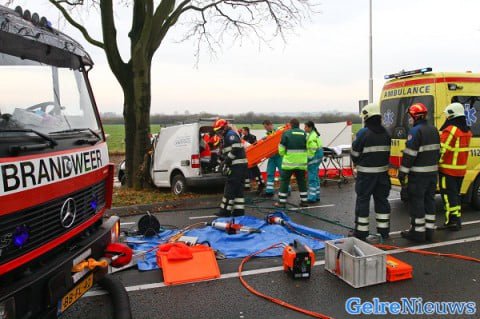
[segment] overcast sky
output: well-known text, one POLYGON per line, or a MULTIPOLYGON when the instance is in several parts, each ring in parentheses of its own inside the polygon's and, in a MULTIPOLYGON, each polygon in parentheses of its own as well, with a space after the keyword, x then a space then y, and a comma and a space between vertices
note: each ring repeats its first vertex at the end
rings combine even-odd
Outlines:
MULTIPOLYGON (((152 74, 152 113, 190 112, 237 113, 252 111, 259 112, 313 112, 337 110, 350 112, 358 110, 358 99, 368 99, 368 0, 321 0, 320 13, 316 14, 292 35, 287 38, 287 44, 277 40, 269 47, 263 46, 259 49, 255 43, 246 43, 225 47, 214 59, 204 53, 197 68, 195 67, 194 42, 177 43, 182 35, 179 29, 172 29, 154 58, 152 74)), ((373 0, 374 99, 378 100, 384 75, 404 69, 412 69, 430 66, 436 71, 467 71, 480 72, 480 0, 373 0)), ((85 42, 77 31, 58 20, 58 12, 44 0, 14 2, 51 19, 54 25, 75 38, 86 47, 94 59, 95 66, 90 75, 100 111, 122 113, 122 92, 110 71, 102 51, 85 42)), ((116 15, 119 32, 119 45, 123 54, 127 55, 129 50, 127 34, 130 27, 130 9, 118 8, 116 15)), ((84 20, 94 38, 101 39, 98 13, 92 10, 84 20)))

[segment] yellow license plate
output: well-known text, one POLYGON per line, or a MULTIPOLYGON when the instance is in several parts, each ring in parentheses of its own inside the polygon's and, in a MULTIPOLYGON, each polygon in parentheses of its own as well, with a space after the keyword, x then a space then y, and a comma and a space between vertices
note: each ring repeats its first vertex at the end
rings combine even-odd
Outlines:
POLYGON ((390 177, 392 177, 397 178, 398 176, 398 169, 396 168, 389 168, 388 173, 390 177))
POLYGON ((68 293, 64 296, 60 302, 59 309, 59 313, 62 313, 67 309, 81 297, 86 292, 93 286, 93 274, 94 273, 90 274, 78 284, 68 293))

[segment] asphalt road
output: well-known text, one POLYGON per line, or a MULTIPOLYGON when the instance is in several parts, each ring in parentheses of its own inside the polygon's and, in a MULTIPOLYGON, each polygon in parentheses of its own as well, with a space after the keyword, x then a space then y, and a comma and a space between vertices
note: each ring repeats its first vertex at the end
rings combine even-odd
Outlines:
MULTIPOLYGON (((335 318, 370 317, 348 315, 345 309, 345 301, 351 297, 358 297, 365 302, 377 296, 382 301, 398 301, 403 297, 421 297, 424 301, 473 301, 480 307, 480 268, 478 264, 467 261, 407 253, 401 253, 396 256, 414 267, 414 278, 410 280, 355 289, 323 269, 323 252, 317 252, 317 263, 309 281, 294 281, 280 270, 281 258, 260 258, 252 261, 246 268, 249 272, 245 279, 258 290, 310 310, 318 311, 335 318)), ((139 272, 136 268, 113 274, 126 285, 129 294, 134 318, 301 318, 305 316, 274 304, 251 294, 241 285, 236 273, 240 259, 219 260, 222 278, 212 281, 169 287, 163 286, 161 271, 139 272)), ((352 227, 355 196, 352 183, 339 188, 332 184, 322 188, 322 199, 320 203, 301 212, 293 211, 288 212, 291 218, 298 223, 344 235, 348 234, 348 229, 314 218, 321 217, 352 227)), ((437 231, 434 242, 424 248, 433 251, 462 254, 480 258, 480 213, 465 206, 463 213, 464 228, 459 232, 437 231)), ((66 312, 65 318, 112 318, 109 296, 94 288, 66 312)), ((192 199, 185 211, 163 212, 156 214, 161 223, 182 226, 196 222, 212 220, 215 209, 202 209, 202 207, 212 207, 218 204, 214 198, 199 201, 200 208, 192 199)), ((388 244, 409 247, 416 245, 400 238, 399 231, 408 227, 409 221, 407 207, 400 201, 398 190, 392 190, 390 197, 392 212, 391 228, 392 234, 388 244)), ((248 201, 257 207, 248 207, 247 214, 263 218, 273 202, 260 200, 251 194, 248 201)), ((132 227, 139 216, 134 216, 121 219, 124 227, 132 227)), ((480 318, 480 310, 473 316, 449 316, 453 318, 480 318)), ((298 203, 298 193, 294 192, 289 200, 298 203)), ((429 318, 449 318, 445 315, 429 316, 429 318)), ((438 215, 437 224, 443 223, 443 217, 438 215)), ((403 318, 428 317, 407 315, 403 318)), ((387 319, 393 315, 379 316, 387 319)), ((437 199, 440 211, 441 201, 437 199)))

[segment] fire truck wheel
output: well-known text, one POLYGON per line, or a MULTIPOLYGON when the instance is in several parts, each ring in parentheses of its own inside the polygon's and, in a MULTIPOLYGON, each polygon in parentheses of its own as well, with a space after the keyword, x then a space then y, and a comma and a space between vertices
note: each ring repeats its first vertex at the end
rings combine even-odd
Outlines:
POLYGON ((175 195, 179 195, 184 194, 187 190, 187 186, 185 178, 181 173, 177 173, 172 179, 172 183, 171 185, 172 191, 175 195))
POLYGON ((471 206, 476 210, 480 210, 480 175, 479 178, 478 176, 473 184, 472 195, 471 202, 471 206))

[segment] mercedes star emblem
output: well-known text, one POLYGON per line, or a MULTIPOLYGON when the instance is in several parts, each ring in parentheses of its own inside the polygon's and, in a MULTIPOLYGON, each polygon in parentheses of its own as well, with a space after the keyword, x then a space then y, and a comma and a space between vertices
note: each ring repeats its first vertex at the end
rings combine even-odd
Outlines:
POLYGON ((60 221, 62 225, 64 228, 68 228, 72 226, 75 220, 76 216, 76 206, 75 202, 73 198, 68 198, 64 203, 61 209, 60 214, 60 221))

